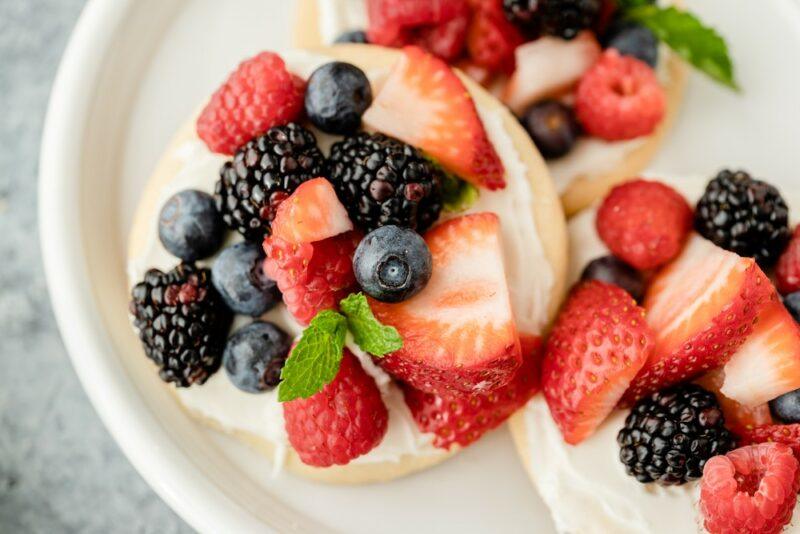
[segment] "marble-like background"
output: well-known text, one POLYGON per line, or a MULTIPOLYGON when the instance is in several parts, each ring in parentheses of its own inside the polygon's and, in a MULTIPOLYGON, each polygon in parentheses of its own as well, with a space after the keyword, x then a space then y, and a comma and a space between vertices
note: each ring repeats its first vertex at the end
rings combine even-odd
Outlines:
POLYGON ((48 95, 60 57, 85 0, 0 0, 0 533, 107 533, 114 532, 161 533, 190 532, 189 528, 157 497, 130 465, 99 420, 77 380, 59 336, 49 303, 43 274, 37 228, 36 200, 39 144, 48 95))

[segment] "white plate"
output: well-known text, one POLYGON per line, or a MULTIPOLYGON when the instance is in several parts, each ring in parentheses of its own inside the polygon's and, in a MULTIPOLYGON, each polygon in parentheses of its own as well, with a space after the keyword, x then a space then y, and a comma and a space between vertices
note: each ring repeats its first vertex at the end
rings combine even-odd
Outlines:
MULTIPOLYGON (((128 323, 125 244, 132 213, 142 187, 171 134, 237 62, 260 49, 278 49, 288 42, 291 3, 284 0, 91 0, 83 14, 62 63, 52 97, 43 142, 40 184, 40 218, 44 258, 53 306, 73 363, 94 405, 127 456, 158 493, 196 529, 209 532, 291 531, 402 532, 552 532, 550 517, 525 478, 505 430, 497 432, 438 468, 386 485, 346 488, 315 485, 285 475, 272 480, 268 463, 245 448, 203 428, 184 415, 144 358, 128 323)), ((795 0, 695 0, 687 3, 729 37, 743 90, 739 96, 694 76, 676 131, 654 166, 669 172, 713 173, 722 166, 741 166, 784 187, 798 187, 797 143, 800 138, 800 11, 795 0)))

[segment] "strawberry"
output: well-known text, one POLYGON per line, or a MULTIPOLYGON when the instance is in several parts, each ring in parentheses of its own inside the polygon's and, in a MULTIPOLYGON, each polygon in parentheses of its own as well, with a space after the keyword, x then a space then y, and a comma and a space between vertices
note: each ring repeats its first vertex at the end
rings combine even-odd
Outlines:
POLYGON ((742 433, 740 437, 742 445, 756 444, 761 443, 780 443, 789 446, 793 451, 796 457, 800 460, 800 424, 770 424, 754 428, 742 433))
POLYGON ((597 213, 596 224, 599 235, 613 254, 630 265, 640 270, 654 269, 668 262, 678 255, 692 228, 693 222, 693 211, 684 197, 672 188, 659 182, 636 179, 614 187, 603 201, 597 213))
POLYGON ((418 46, 438 57, 446 61, 456 60, 461 54, 465 46, 470 18, 470 11, 465 3, 455 16, 447 21, 434 26, 418 28, 412 31, 404 44, 410 44, 418 46))
POLYGON ((692 235, 680 256, 656 275, 651 282, 645 297, 644 306, 647 312, 647 321, 656 334, 656 346, 650 357, 634 380, 624 398, 624 404, 631 404, 646 395, 673 384, 692 379, 704 372, 724 365, 751 332, 756 317, 768 301, 772 290, 771 284, 752 258, 744 258, 723 249, 696 235, 692 235))
POLYGON ((626 140, 652 134, 666 113, 666 96, 652 68, 644 62, 630 56, 623 56, 612 48, 606 50, 600 60, 582 76, 575 92, 575 112, 586 133, 609 141, 626 140))
POLYGON ((515 52, 516 69, 509 81, 501 98, 517 114, 522 114, 527 107, 547 97, 556 95, 572 87, 588 69, 594 65, 602 53, 601 47, 591 32, 583 32, 576 38, 568 41, 555 37, 545 37, 520 45, 515 52))
POLYGON ((494 213, 478 213, 452 219, 435 227, 424 236, 432 255, 432 276, 426 287, 418 294, 404 302, 393 304, 370 300, 372 310, 379 322, 396 327, 404 341, 403 348, 380 359, 379 363, 390 374, 422 391, 450 397, 458 391, 468 394, 485 393, 503 386, 511 380, 521 362, 520 346, 513 317, 503 262, 499 219, 494 213))
POLYGON ((629 294, 619 287, 599 281, 590 281, 575 287, 561 312, 548 341, 542 368, 542 388, 554 419, 567 443, 576 444, 589 437, 612 411, 633 378, 647 359, 654 345, 654 336, 644 319, 644 310, 638 306, 629 294))
MULTIPOLYGON (((497 427, 504 422, 517 410, 523 406, 538 391, 539 379, 538 370, 540 353, 533 350, 524 356, 523 362, 510 382, 504 386, 488 393, 473 395, 457 395, 446 397, 432 393, 426 393, 406 385, 403 389, 406 402, 421 432, 435 433, 434 446, 449 450, 453 445, 468 446, 487 432, 497 427)), ((541 343, 535 341, 529 347, 541 347, 541 343)))
POLYGON ((725 421, 725 426, 735 434, 739 436, 748 431, 760 426, 773 424, 771 413, 768 403, 757 405, 752 408, 741 404, 724 395, 720 390, 725 378, 724 369, 717 369, 702 376, 694 382, 710 392, 714 393, 723 412, 725 421))
POLYGON ((352 257, 362 236, 357 232, 348 232, 321 241, 299 244, 291 243, 273 235, 266 238, 263 246, 267 256, 264 262, 264 272, 275 281, 282 294, 283 301, 292 315, 302 324, 308 324, 319 311, 336 308, 340 300, 346 296, 355 284, 355 277, 352 267, 352 257))
POLYGON ((733 355, 724 367, 725 377, 722 392, 728 397, 748 406, 754 406, 766 403, 781 395, 800 388, 800 328, 778 297, 774 296, 761 312, 751 334, 733 355))
POLYGON ((775 442, 743 447, 730 452, 726 455, 713 457, 706 463, 700 486, 700 510, 704 519, 704 527, 709 534, 777 534, 791 521, 800 488, 800 465, 787 446, 775 442))
POLYGON ((239 147, 275 126, 283 125, 298 119, 303 112, 305 88, 305 82, 287 71, 284 61, 275 53, 263 52, 241 63, 220 88, 216 91, 200 114, 196 126, 197 133, 211 151, 232 156, 239 147))
POLYGON ((283 404, 285 428, 289 442, 305 464, 317 467, 327 467, 333 465, 344 465, 375 448, 382 440, 388 428, 388 412, 374 379, 364 371, 359 361, 345 348, 338 375, 320 391, 307 399, 296 399, 283 404))
POLYGON ((514 56, 516 48, 523 43, 524 39, 515 26, 508 21, 503 12, 500 2, 491 2, 476 9, 471 20, 467 36, 467 49, 472 60, 475 64, 495 72, 499 71, 510 73, 514 70, 514 56))
POLYGON ((375 97, 373 103, 363 116, 364 123, 374 129, 397 138, 422 150, 434 158, 447 169, 473 184, 490 189, 501 189, 505 186, 503 165, 488 138, 474 103, 461 80, 444 62, 416 47, 405 47, 400 59, 375 97))
POLYGON ((309 243, 323 240, 336 235, 353 230, 353 226, 344 207, 337 197, 334 189, 328 180, 321 178, 316 178, 303 183, 285 200, 278 207, 276 216, 271 225, 272 235, 290 243, 309 243))
POLYGON ((781 294, 788 294, 800 290, 800 224, 795 229, 791 239, 784 251, 779 258, 776 267, 776 287, 781 294))

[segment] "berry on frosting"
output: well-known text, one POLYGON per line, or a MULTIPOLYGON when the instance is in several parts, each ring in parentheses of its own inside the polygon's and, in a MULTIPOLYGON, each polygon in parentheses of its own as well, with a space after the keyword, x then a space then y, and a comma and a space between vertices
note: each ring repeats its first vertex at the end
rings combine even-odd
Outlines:
POLYGON ((309 78, 305 96, 305 111, 310 121, 322 131, 341 135, 353 133, 360 127, 362 115, 372 102, 371 85, 365 73, 359 68, 349 63, 336 61, 322 65, 313 72, 309 78))
POLYGON ((638 179, 617 186, 606 196, 597 213, 596 225, 599 235, 614 255, 636 268, 642 270, 654 269, 668 262, 678 255, 692 228, 692 209, 682 195, 667 185, 657 182, 638 179))
POLYGON ((288 355, 291 344, 288 334, 272 323, 256 321, 238 330, 228 339, 223 356, 223 366, 232 384, 241 390, 250 393, 260 393, 274 388, 279 384, 282 369, 288 355))
POLYGON ((316 178, 303 183, 285 200, 278 207, 275 218, 272 223, 272 235, 291 243, 310 243, 323 240, 352 230, 353 226, 344 207, 337 197, 333 187, 329 181, 323 178, 316 178))
POLYGON ((659 272, 651 281, 643 303, 647 313, 647 321, 655 333, 656 343, 653 352, 632 383, 624 399, 628 405, 649 394, 674 384, 688 380, 725 364, 752 331, 756 317, 768 302, 774 290, 769 280, 752 259, 739 257, 694 234, 689 240, 679 257, 659 272))
POLYGON ((458 75, 443 61, 417 47, 406 47, 383 85, 375 97, 373 105, 363 115, 363 122, 370 127, 419 148, 457 176, 477 186, 494 190, 505 188, 504 167, 487 135, 472 98, 458 75))
POLYGON ((283 125, 298 119, 303 110, 305 82, 287 71, 284 61, 276 53, 262 52, 240 64, 221 87, 215 92, 197 120, 197 133, 211 151, 231 155, 244 144, 275 126, 283 125))
POLYGON ((578 84, 575 95, 575 108, 577 116, 585 131, 590 135, 611 141, 626 140, 652 134, 663 118, 666 111, 666 97, 653 70, 645 63, 632 57, 622 55, 614 49, 608 49, 603 54, 600 60, 584 74, 578 84))
POLYGON ((795 229, 791 239, 783 252, 779 258, 776 267, 776 286, 779 292, 785 295, 800 290, 800 224, 795 229))
POLYGON ((321 390, 309 398, 292 400, 283 404, 285 427, 290 444, 305 464, 317 467, 348 464, 351 460, 369 452, 381 442, 388 428, 388 412, 374 379, 364 371, 359 361, 345 348, 337 376, 321 390))
POLYGON ((710 534, 737 534, 741 533, 764 534, 777 534, 791 521, 800 488, 800 465, 787 446, 775 443, 766 443, 739 448, 723 456, 714 457, 707 462, 703 474, 700 493, 700 509, 704 520, 703 525, 710 534))
POLYGON ((224 236, 224 224, 215 206, 214 199, 206 193, 195 190, 184 190, 170 197, 160 211, 158 223, 158 232, 160 241, 169 252, 184 261, 195 261, 210 256, 221 246, 224 236))
POLYGON ((354 232, 348 232, 324 240, 312 243, 294 244, 272 235, 264 240, 264 247, 267 257, 264 264, 264 269, 268 276, 276 281, 283 296, 284 303, 295 318, 302 324, 308 324, 319 311, 336 308, 340 300, 346 296, 355 283, 352 265, 353 254, 361 236, 354 232))
POLYGON ((499 219, 494 213, 477 213, 449 220, 433 228, 424 237, 432 255, 433 265, 431 278, 425 288, 415 296, 405 301, 393 304, 370 300, 372 311, 381 323, 395 327, 404 340, 403 348, 380 359, 378 363, 390 374, 420 390, 451 397, 454 391, 466 394, 485 393, 505 385, 512 379, 521 361, 520 346, 514 321, 503 262, 499 219))
POLYGON ((237 243, 226 248, 221 252, 212 265, 211 278, 213 284, 229 309, 235 313, 256 317, 261 315, 271 309, 279 302, 281 297, 275 282, 264 273, 263 266, 265 255, 260 245, 249 241, 237 243))
POLYGON ((553 417, 567 443, 575 445, 590 436, 615 407, 630 382, 647 359, 653 347, 653 333, 644 320, 644 310, 637 305, 629 294, 619 287, 597 281, 589 281, 576 287, 561 311, 548 342, 542 367, 542 388, 553 417))
POLYGON ((800 388, 781 395, 770 401, 769 406, 771 412, 779 422, 789 424, 800 423, 800 388))
POLYGON ((569 106, 554 100, 546 100, 533 105, 527 109, 520 120, 541 154, 547 159, 558 158, 570 152, 577 140, 580 133, 580 128, 575 118, 573 110, 569 106))
POLYGON ((476 7, 471 20, 467 36, 467 49, 472 60, 475 64, 494 72, 500 71, 508 73, 513 71, 515 50, 523 42, 523 38, 517 29, 505 18, 499 2, 482 2, 476 7))
POLYGON ((627 291, 637 302, 641 302, 644 295, 645 287, 645 280, 641 273, 635 270, 629 265, 613 255, 607 255, 593 260, 587 264, 582 272, 581 277, 581 281, 597 280, 618 286, 627 291))
POLYGON ((741 441, 743 445, 765 443, 778 443, 786 445, 790 447, 799 461, 800 459, 800 424, 769 424, 756 427, 741 434, 741 441))

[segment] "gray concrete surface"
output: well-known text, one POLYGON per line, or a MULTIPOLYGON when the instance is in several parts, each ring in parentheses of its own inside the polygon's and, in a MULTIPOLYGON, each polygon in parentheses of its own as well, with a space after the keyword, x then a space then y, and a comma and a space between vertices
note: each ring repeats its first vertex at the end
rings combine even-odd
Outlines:
POLYGON ((59 336, 49 304, 41 264, 36 223, 37 162, 43 119, 50 88, 61 54, 85 0, 0 0, 0 533, 166 533, 189 532, 189 528, 158 498, 129 464, 99 420, 77 380, 59 336))

